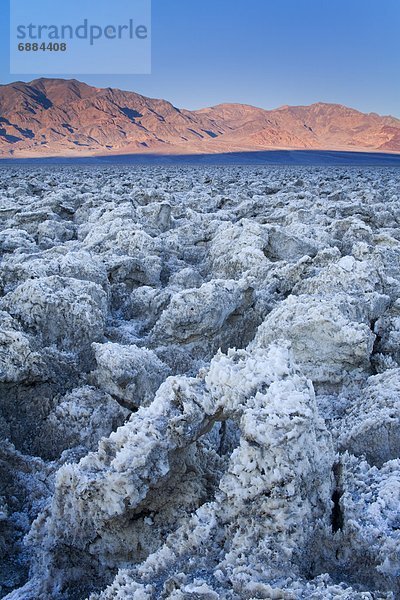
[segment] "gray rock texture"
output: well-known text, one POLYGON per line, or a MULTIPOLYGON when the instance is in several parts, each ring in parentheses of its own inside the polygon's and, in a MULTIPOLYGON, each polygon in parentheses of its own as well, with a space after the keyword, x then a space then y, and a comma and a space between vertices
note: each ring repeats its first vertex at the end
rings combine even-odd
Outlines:
POLYGON ((323 600, 394 600, 400 597, 400 174, 394 169, 248 167, 65 167, 50 168, 1 167, 0 195, 0 597, 10 600, 323 600))

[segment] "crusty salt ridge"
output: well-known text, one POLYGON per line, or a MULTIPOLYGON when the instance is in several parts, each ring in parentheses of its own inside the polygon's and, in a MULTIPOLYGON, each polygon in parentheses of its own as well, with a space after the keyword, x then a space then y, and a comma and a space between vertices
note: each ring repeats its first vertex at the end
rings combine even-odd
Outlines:
POLYGON ((387 599, 400 597, 400 449, 399 424, 400 212, 398 171, 389 169, 299 168, 88 168, 3 168, 0 186, 0 337, 1 435, 0 493, 1 595, 9 600, 213 599, 299 598, 387 599))

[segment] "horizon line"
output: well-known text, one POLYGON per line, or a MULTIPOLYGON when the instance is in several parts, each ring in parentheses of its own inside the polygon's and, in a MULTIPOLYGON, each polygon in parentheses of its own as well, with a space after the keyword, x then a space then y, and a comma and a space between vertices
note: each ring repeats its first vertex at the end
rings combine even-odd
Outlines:
POLYGON ((267 108, 246 102, 224 101, 196 108, 187 108, 183 106, 176 106, 174 103, 163 96, 149 96, 135 90, 109 86, 103 87, 92 85, 75 77, 47 76, 40 76, 29 81, 17 80, 7 83, 1 83, 0 87, 5 87, 14 85, 19 83, 27 85, 43 80, 46 81, 52 81, 56 80, 68 82, 76 82, 87 86, 94 89, 103 90, 116 90, 129 93, 133 93, 152 100, 160 100, 168 102, 175 108, 182 110, 186 110, 190 112, 196 112, 207 109, 211 109, 222 106, 245 106, 262 110, 267 112, 280 110, 286 108, 298 108, 309 107, 317 105, 338 106, 344 108, 350 109, 366 115, 376 115, 383 118, 388 117, 393 118, 400 121, 400 117, 390 114, 385 114, 375 111, 366 112, 358 108, 339 102, 323 101, 319 100, 308 104, 284 104, 271 108, 267 108))

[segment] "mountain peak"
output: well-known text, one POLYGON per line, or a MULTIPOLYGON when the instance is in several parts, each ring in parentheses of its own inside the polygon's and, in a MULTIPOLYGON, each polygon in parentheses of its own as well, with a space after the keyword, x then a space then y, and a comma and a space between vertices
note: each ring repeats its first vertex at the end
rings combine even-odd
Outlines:
POLYGON ((28 83, 18 82, 0 86, 0 156, 90 155, 110 153, 209 153, 262 150, 277 148, 387 151, 400 152, 400 120, 390 117, 381 117, 375 113, 366 114, 340 104, 317 102, 309 106, 282 106, 274 110, 266 110, 246 104, 226 103, 194 111, 179 109, 166 100, 148 98, 137 93, 111 88, 96 88, 75 79, 60 79, 40 77, 28 83))

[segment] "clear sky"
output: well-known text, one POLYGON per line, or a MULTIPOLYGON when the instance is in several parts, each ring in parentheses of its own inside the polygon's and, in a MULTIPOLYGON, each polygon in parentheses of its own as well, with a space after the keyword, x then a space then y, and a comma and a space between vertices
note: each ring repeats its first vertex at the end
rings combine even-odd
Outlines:
MULTIPOLYGON (((152 0, 152 74, 137 76, 76 76, 87 83, 101 87, 116 87, 170 100, 174 105, 191 109, 227 102, 237 102, 272 108, 285 104, 309 104, 317 101, 341 103, 365 111, 400 116, 400 52, 399 48, 400 14, 400 0, 152 0)), ((11 76, 9 72, 9 27, 8 0, 0 0, 0 83, 7 83, 16 79, 31 81, 35 76, 11 76)), ((79 5, 79 0, 68 0, 71 5, 79 5)))

